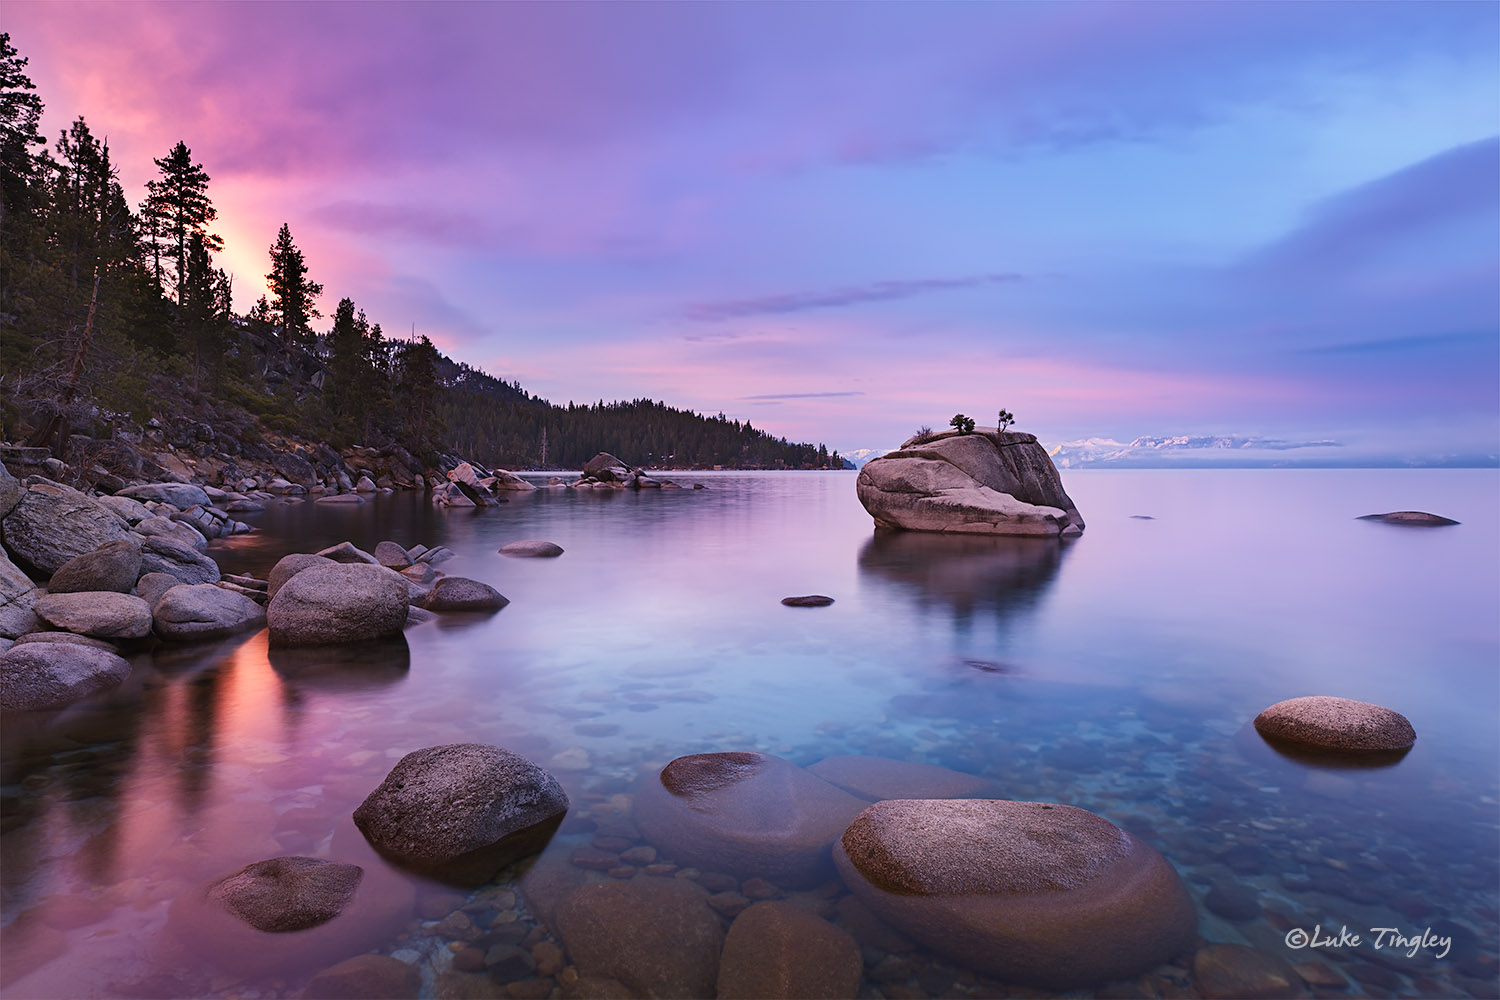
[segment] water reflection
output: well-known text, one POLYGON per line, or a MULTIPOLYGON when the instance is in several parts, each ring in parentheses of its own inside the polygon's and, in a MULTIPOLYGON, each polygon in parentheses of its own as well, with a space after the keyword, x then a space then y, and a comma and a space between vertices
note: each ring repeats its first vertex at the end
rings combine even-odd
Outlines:
POLYGON ((385 639, 334 646, 270 647, 265 654, 272 668, 283 683, 283 695, 289 704, 300 701, 305 692, 376 690, 402 682, 409 673, 411 661, 410 649, 404 635, 385 639))
POLYGON ((952 612, 956 626, 966 627, 989 616, 1000 622, 1032 608, 1055 581, 1068 545, 1050 538, 984 536, 877 530, 860 551, 859 566, 864 577, 912 594, 921 608, 945 607, 952 612))

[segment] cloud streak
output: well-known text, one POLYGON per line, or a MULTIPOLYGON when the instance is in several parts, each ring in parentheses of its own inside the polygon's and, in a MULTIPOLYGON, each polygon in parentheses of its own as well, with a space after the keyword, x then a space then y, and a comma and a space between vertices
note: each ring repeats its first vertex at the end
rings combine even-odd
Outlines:
POLYGON ((685 307, 682 313, 685 318, 696 321, 711 322, 756 316, 792 314, 812 310, 854 307, 868 303, 893 301, 937 293, 991 286, 1016 284, 1028 280, 1028 276, 1014 273, 990 273, 963 277, 880 281, 863 285, 820 291, 787 293, 750 298, 696 303, 685 307))
POLYGON ((846 397, 865 396, 863 391, 832 391, 826 392, 791 393, 741 396, 740 400, 777 400, 846 397))

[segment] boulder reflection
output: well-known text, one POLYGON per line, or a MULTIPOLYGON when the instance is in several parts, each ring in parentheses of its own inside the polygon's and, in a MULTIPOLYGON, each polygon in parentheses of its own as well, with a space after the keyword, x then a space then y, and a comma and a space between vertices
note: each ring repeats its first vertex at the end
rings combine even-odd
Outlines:
POLYGON ((860 552, 859 566, 864 579, 888 585, 913 596, 921 608, 942 607, 952 611, 956 624, 966 625, 992 616, 998 623, 1035 605, 1055 579, 1069 544, 1052 538, 988 536, 877 530, 860 552))
POLYGON ((271 645, 266 655, 270 665, 284 683, 287 696, 309 691, 342 691, 379 689, 401 682, 409 673, 411 658, 410 649, 404 636, 400 635, 388 639, 336 645, 289 647, 271 645))

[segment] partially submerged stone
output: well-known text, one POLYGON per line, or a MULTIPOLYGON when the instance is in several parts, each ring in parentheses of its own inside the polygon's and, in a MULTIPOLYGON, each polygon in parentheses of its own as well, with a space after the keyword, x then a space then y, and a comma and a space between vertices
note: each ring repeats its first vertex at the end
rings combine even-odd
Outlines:
POLYGON ((1326 696, 1308 696, 1281 701, 1261 712, 1254 720, 1255 729, 1269 741, 1299 747, 1346 753, 1387 753, 1407 750, 1415 743, 1416 735, 1409 721, 1402 714, 1380 706, 1350 699, 1326 696))
POLYGON ((824 595, 803 595, 801 596, 790 596, 782 599, 780 604, 791 607, 825 607, 834 603, 834 599, 824 595))
POLYGON ((217 584, 178 585, 166 591, 159 599, 153 609, 154 630, 162 639, 178 641, 200 641, 221 638, 240 632, 259 628, 266 623, 266 612, 255 600, 217 584))
POLYGON ((396 573, 379 565, 330 563, 309 566, 288 579, 268 602, 267 617, 272 644, 309 645, 355 642, 399 634, 407 619, 408 582, 396 573))
POLYGON ((562 547, 553 542, 542 540, 522 540, 506 544, 499 549, 499 554, 512 557, 533 558, 550 558, 560 556, 565 551, 562 547))
POLYGON ((704 998, 714 994, 724 936, 718 915, 708 906, 708 893, 698 885, 679 879, 642 878, 624 882, 586 883, 561 899, 554 917, 563 943, 581 975, 616 980, 643 996, 666 998, 704 998))
POLYGON ((687 755, 670 762, 658 776, 647 777, 638 785, 633 816, 643 835, 664 857, 681 864, 748 877, 761 877, 782 886, 797 887, 815 885, 829 874, 831 844, 867 803, 781 758, 752 751, 687 755))
POLYGON ((494 611, 505 607, 510 601, 492 587, 482 582, 460 577, 445 577, 436 581, 431 590, 413 603, 426 610, 436 612, 494 611))
POLYGON ((1177 873, 1156 851, 1099 816, 1071 806, 1045 803, 963 799, 959 800, 886 800, 870 806, 847 828, 833 852, 841 876, 854 893, 877 916, 924 945, 960 963, 1002 979, 1060 990, 1133 976, 1179 954, 1194 940, 1196 911, 1177 873))
POLYGON ((338 915, 352 898, 363 876, 363 869, 356 865, 308 857, 291 856, 274 858, 254 863, 211 884, 206 891, 205 897, 259 930, 273 932, 299 931, 325 923, 338 915))
POLYGON ((1376 521, 1392 524, 1424 527, 1457 525, 1461 522, 1438 515, 1426 512, 1416 511, 1397 511, 1387 513, 1363 515, 1357 519, 1376 521))
POLYGON ((933 765, 903 761, 869 755, 840 755, 827 758, 809 767, 809 772, 853 794, 871 801, 886 799, 944 799, 994 797, 999 790, 994 781, 933 765))
POLYGON ((114 653, 78 643, 33 642, 14 646, 0 655, 0 709, 8 711, 24 711, 60 708, 93 694, 119 685, 130 673, 129 663, 114 653))
POLYGON ((524 758, 499 747, 473 743, 430 747, 407 754, 354 812, 354 821, 375 848, 387 857, 411 868, 462 881, 485 878, 501 866, 544 847, 568 807, 568 797, 554 777, 524 758))
POLYGON ((759 1000, 763 998, 802 998, 813 1000, 857 997, 862 971, 861 949, 850 935, 802 907, 783 902, 766 901, 753 904, 738 915, 729 930, 720 959, 716 994, 719 1000, 759 1000))

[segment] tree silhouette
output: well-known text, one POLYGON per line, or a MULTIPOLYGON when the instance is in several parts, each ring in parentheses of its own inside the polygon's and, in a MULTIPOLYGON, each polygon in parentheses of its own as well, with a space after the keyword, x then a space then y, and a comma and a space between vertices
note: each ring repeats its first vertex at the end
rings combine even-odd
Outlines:
POLYGON ((270 305, 273 318, 285 342, 310 345, 314 338, 310 323, 312 319, 321 316, 314 303, 315 298, 322 294, 323 286, 307 278, 308 269, 301 251, 294 245, 288 224, 283 223, 275 243, 270 249, 271 270, 266 276, 271 295, 270 305))

